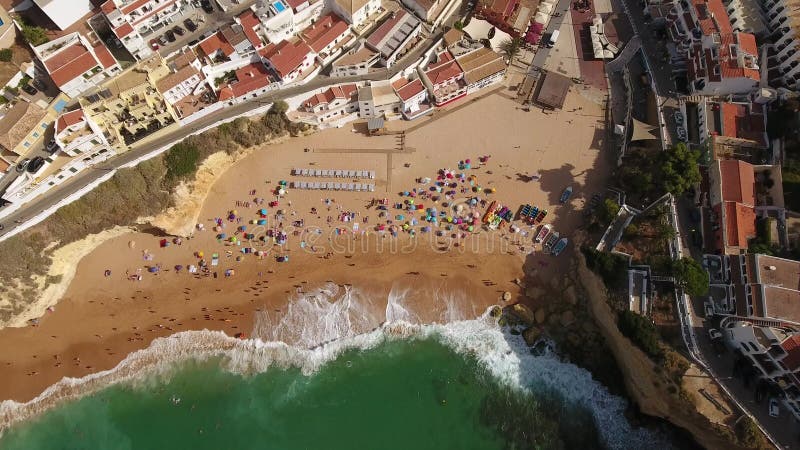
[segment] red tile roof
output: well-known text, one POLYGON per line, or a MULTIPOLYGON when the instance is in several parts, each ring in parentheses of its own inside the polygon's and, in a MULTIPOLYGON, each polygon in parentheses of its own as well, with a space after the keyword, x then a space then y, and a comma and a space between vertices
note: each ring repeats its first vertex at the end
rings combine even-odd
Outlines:
POLYGON ((349 27, 345 21, 335 14, 331 12, 321 18, 315 23, 305 29, 301 33, 301 37, 315 52, 319 53, 326 47, 336 39, 348 31, 349 27))
POLYGON ((55 133, 57 134, 62 131, 73 125, 78 123, 84 120, 84 114, 82 109, 78 109, 76 110, 61 114, 58 118, 55 125, 55 133))
POLYGON ((392 84, 401 100, 406 101, 412 98, 425 90, 424 86, 420 79, 415 80, 410 82, 405 78, 401 78, 392 84))
POLYGON ((446 51, 439 54, 439 59, 437 63, 432 66, 425 72, 431 82, 435 86, 444 83, 453 78, 463 75, 463 71, 456 61, 452 57, 449 52, 446 51))
POLYGON ((358 89, 355 84, 345 84, 347 85, 334 86, 321 93, 316 94, 304 102, 305 107, 313 107, 322 104, 332 103, 336 99, 353 99, 358 89))
POLYGON ((103 65, 104 69, 108 69, 118 63, 106 46, 100 43, 93 48, 94 51, 101 64, 103 65))
POLYGON ((783 363, 789 371, 795 372, 800 366, 800 335, 794 334, 782 342, 781 347, 788 353, 782 360, 783 363))
POLYGON ((101 10, 105 13, 107 14, 111 12, 115 9, 117 8, 116 5, 113 0, 108 0, 101 5, 101 10))
POLYGON ((732 103, 720 103, 720 113, 722 120, 722 124, 721 135, 729 137, 751 140, 766 146, 767 144, 765 138, 766 126, 763 114, 758 112, 744 104, 732 103))
POLYGON ((304 4, 308 2, 310 0, 285 0, 285 4, 286 2, 293 10, 297 10, 297 8, 304 4))
POLYGON ((734 202, 725 202, 726 212, 726 223, 727 245, 747 248, 748 240, 756 236, 756 214, 753 207, 734 202))
POLYGON ((43 61, 43 62, 55 84, 60 87, 64 86, 70 81, 99 65, 100 63, 81 43, 77 42, 63 49, 43 61))
POLYGON ((283 78, 296 69, 300 67, 307 55, 313 52, 310 46, 300 39, 298 39, 292 42, 284 40, 276 45, 272 44, 263 49, 260 53, 264 58, 268 59, 277 73, 283 78))
POLYGON ((128 35, 134 31, 133 27, 127 22, 126 22, 121 25, 113 30, 116 36, 121 39, 128 35))
POLYGON ((122 7, 121 10, 124 14, 129 14, 134 11, 149 3, 150 0, 137 0, 135 1, 122 7))
POLYGON ((755 205, 755 179, 752 165, 743 161, 730 159, 732 160, 719 160, 722 198, 722 201, 736 202, 751 206, 755 205))
POLYGON ((390 18, 386 20, 376 29, 371 33, 367 39, 368 43, 379 50, 381 41, 384 39, 389 32, 393 31, 396 25, 401 22, 408 13, 404 10, 400 9, 393 14, 390 18))
POLYGON ((716 62, 720 64, 721 78, 730 78, 745 77, 756 81, 760 80, 760 73, 756 65, 758 54, 754 36, 748 33, 721 34, 721 43, 719 47, 719 55, 716 62), (743 59, 744 64, 740 64, 739 59, 743 59), (738 55, 740 51, 744 55, 738 55))
POLYGON ((235 98, 235 95, 232 88, 229 86, 231 85, 227 85, 221 88, 218 96, 218 100, 220 101, 224 101, 230 99, 235 98))
POLYGON ((239 17, 244 33, 253 46, 257 49, 265 46, 255 30, 255 28, 259 27, 261 23, 252 10, 245 10, 239 17))
POLYGON ((238 82, 230 86, 235 97, 239 97, 248 93, 264 87, 270 84, 269 73, 266 68, 262 63, 253 63, 238 69, 235 72, 238 82))
POLYGON ((234 53, 234 49, 223 36, 221 32, 218 32, 208 37, 199 43, 198 45, 207 57, 212 57, 217 51, 221 51, 225 56, 229 56, 234 53))

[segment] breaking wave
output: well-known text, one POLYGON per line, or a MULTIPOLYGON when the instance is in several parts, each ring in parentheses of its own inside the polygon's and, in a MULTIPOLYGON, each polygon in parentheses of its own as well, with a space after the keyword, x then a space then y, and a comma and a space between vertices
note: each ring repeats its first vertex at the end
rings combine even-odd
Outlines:
POLYGON ((563 361, 551 349, 534 356, 521 337, 502 329, 487 311, 475 319, 467 320, 457 306, 459 294, 438 294, 437 320, 453 319, 442 324, 417 322, 419 318, 409 305, 414 295, 413 289, 393 289, 385 304, 373 300, 357 289, 330 284, 292 299, 285 315, 275 320, 265 311, 256 317, 252 339, 235 339, 219 331, 187 331, 154 340, 149 347, 132 353, 114 368, 79 378, 65 378, 51 386, 36 398, 26 403, 7 400, 0 403, 0 430, 40 414, 64 402, 79 398, 118 383, 136 383, 154 376, 169 376, 181 362, 221 357, 223 368, 234 373, 247 374, 261 373, 271 368, 297 368, 307 375, 312 374, 345 351, 356 349, 365 350, 373 348, 388 340, 433 338, 459 353, 476 359, 480 367, 504 385, 534 394, 548 392, 556 394, 567 405, 584 409, 589 412, 607 448, 670 448, 667 437, 648 429, 632 427, 625 417, 627 401, 611 394, 585 370, 563 361))

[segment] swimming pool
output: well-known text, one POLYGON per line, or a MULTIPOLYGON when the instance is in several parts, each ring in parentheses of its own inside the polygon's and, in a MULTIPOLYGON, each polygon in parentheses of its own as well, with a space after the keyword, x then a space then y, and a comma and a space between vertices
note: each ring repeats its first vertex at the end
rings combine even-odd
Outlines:
POLYGON ((280 13, 284 11, 285 10, 285 6, 282 2, 278 1, 278 2, 273 3, 273 6, 278 13, 280 13))

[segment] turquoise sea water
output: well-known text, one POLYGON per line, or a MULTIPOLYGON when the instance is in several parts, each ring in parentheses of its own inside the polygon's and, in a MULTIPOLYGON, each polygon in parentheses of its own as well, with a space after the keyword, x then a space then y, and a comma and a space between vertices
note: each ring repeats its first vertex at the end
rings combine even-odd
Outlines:
POLYGON ((260 374, 243 376, 220 369, 220 360, 185 363, 171 371, 170 377, 151 377, 140 383, 115 385, 81 399, 60 406, 36 418, 13 427, 0 439, 1 449, 270 449, 479 449, 530 448, 597 448, 603 446, 590 412, 581 407, 567 404, 555 393, 522 394, 519 390, 501 386, 475 359, 458 354, 434 338, 388 341, 366 350, 347 350, 308 377, 296 369, 271 368, 260 374))

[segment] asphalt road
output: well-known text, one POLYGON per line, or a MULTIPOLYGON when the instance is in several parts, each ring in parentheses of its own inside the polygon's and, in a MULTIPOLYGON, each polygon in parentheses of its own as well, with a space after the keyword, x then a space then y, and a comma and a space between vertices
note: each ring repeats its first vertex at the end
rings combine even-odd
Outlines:
POLYGON ((408 67, 433 45, 438 38, 438 34, 428 38, 389 69, 380 69, 365 75, 333 78, 321 75, 303 85, 277 90, 221 110, 217 113, 201 118, 187 126, 182 127, 149 140, 141 145, 133 144, 130 150, 82 172, 62 184, 57 186, 26 204, 3 219, 2 224, 6 227, 0 231, 0 236, 7 234, 26 220, 49 209, 65 198, 79 191, 109 171, 119 168, 159 148, 178 141, 207 126, 225 121, 262 106, 320 88, 348 82, 386 80, 408 67))

